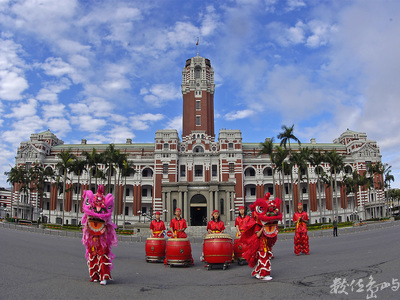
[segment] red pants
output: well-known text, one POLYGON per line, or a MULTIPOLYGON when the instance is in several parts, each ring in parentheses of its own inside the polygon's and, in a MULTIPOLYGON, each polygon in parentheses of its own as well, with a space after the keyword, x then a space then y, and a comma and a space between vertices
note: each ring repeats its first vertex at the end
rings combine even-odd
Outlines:
POLYGON ((294 238, 294 251, 296 255, 300 254, 300 252, 303 252, 305 254, 309 254, 309 238, 307 234, 307 232, 296 232, 294 238))
POLYGON ((270 262, 271 252, 269 251, 266 252, 262 251, 257 251, 257 256, 258 258, 257 263, 253 270, 251 274, 254 278, 257 274, 258 275, 262 278, 266 276, 270 275, 271 267, 270 262))
POLYGON ((97 280, 98 281, 102 281, 108 279, 112 279, 110 272, 110 267, 111 263, 109 258, 106 254, 102 255, 97 255, 89 254, 89 259, 87 263, 88 265, 91 281, 97 280))

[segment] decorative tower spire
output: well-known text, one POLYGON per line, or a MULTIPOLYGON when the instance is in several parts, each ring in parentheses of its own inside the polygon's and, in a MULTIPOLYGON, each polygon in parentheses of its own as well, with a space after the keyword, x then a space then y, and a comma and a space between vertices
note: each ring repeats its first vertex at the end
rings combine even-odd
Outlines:
POLYGON ((182 73, 182 83, 181 87, 183 96, 183 125, 182 138, 186 137, 192 134, 193 131, 202 131, 204 134, 213 138, 215 137, 214 128, 214 105, 213 101, 215 88, 214 79, 214 72, 209 59, 202 57, 201 58, 197 52, 197 56, 187 60, 182 73))

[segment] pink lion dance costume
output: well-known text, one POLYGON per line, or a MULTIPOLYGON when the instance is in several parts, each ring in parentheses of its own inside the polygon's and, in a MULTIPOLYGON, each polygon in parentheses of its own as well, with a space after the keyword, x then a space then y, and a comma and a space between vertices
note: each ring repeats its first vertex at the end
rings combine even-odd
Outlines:
POLYGON ((281 200, 277 198, 274 200, 269 200, 270 193, 266 193, 264 198, 258 198, 250 207, 252 213, 252 217, 248 223, 240 239, 243 244, 247 245, 247 251, 243 253, 243 257, 247 260, 248 264, 253 270, 251 274, 254 277, 261 280, 270 280, 273 278, 270 275, 271 267, 270 260, 273 256, 272 249, 277 240, 278 228, 277 222, 282 220, 282 215, 279 209, 281 202, 281 200))
POLYGON ((117 236, 115 230, 117 226, 111 221, 111 217, 114 204, 114 199, 111 193, 104 197, 104 187, 100 184, 97 192, 95 196, 91 190, 87 190, 83 191, 83 197, 84 201, 83 206, 84 215, 81 222, 83 226, 84 224, 82 243, 86 248, 86 256, 90 277, 92 282, 100 281, 100 284, 105 285, 108 280, 112 280, 110 272, 113 267, 112 261, 115 256, 111 251, 111 246, 117 246, 117 236))

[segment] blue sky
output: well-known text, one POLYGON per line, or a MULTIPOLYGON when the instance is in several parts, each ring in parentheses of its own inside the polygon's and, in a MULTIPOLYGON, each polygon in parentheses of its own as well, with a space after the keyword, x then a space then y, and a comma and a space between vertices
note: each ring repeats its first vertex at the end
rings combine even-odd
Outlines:
POLYGON ((391 164, 396 180, 393 186, 400 187, 400 120, 399 81, 400 59, 400 1, 380 0, 339 1, 335 0, 270 0, 194 1, 180 0, 136 1, 16 0, 12 1, 0 0, 0 145, 2 152, 0 159, 0 186, 7 186, 3 173, 11 168, 20 142, 28 140, 31 134, 49 129, 66 143, 79 143, 83 137, 90 143, 118 143, 130 138, 135 142, 154 142, 155 130, 175 128, 181 133, 182 99, 180 88, 185 60, 196 55, 196 39, 200 37, 199 54, 210 59, 215 72, 216 93, 214 98, 216 135, 221 128, 242 130, 243 142, 260 142, 279 133, 282 125, 295 125, 295 135, 304 143, 315 137, 318 142, 331 142, 347 129, 366 132, 369 138, 378 142, 385 162, 391 164))

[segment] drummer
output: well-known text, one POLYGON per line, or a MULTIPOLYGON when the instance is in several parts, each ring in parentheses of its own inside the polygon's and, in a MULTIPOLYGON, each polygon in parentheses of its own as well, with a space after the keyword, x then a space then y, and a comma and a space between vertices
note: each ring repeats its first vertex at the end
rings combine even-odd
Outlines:
POLYGON ((164 238, 163 233, 166 228, 164 222, 160 219, 161 215, 161 214, 158 210, 155 214, 155 220, 152 220, 151 224, 150 225, 151 237, 154 238, 164 238))
POLYGON ((180 208, 176 208, 175 213, 175 218, 172 219, 170 223, 170 227, 174 238, 187 238, 185 231, 187 227, 186 221, 185 219, 181 217, 181 210, 180 208))
POLYGON ((207 229, 209 234, 218 233, 223 233, 223 232, 225 228, 223 221, 220 220, 220 214, 218 210, 214 210, 212 213, 212 219, 208 222, 207 229))
POLYGON ((249 215, 245 215, 245 208, 244 206, 240 206, 239 209, 239 214, 237 218, 235 220, 235 226, 237 230, 237 237, 240 237, 250 219, 250 217, 249 215))

